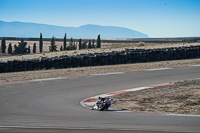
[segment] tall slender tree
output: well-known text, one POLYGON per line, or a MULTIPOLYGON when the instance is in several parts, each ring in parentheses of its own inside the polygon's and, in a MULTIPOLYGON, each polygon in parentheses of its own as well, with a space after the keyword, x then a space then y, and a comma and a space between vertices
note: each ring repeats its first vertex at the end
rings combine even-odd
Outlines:
POLYGON ((81 37, 79 40, 79 50, 82 49, 81 37))
POLYGON ((66 33, 65 33, 63 47, 64 45, 63 50, 64 50, 68 49, 66 47, 66 33))
POLYGON ((89 40, 88 47, 88 49, 91 49, 92 48, 91 41, 92 40, 89 40))
POLYGON ((93 38, 92 43, 92 48, 95 48, 95 42, 93 38))
POLYGON ((71 50, 73 50, 73 39, 72 36, 69 42, 70 51, 71 50))
POLYGON ((43 44, 42 33, 40 33, 39 48, 40 53, 42 53, 43 49, 43 44))
POLYGON ((8 50, 8 54, 12 54, 12 45, 13 44, 9 43, 8 50))
POLYGON ((97 40, 97 48, 101 48, 101 42, 100 35, 98 35, 97 40))
POLYGON ((6 42, 4 38, 3 38, 1 42, 1 48, 3 55, 5 53, 6 49, 6 42))
POLYGON ((55 37, 53 36, 51 41, 51 45, 49 49, 50 52, 54 52, 57 51, 57 45, 55 43, 55 37))
POLYGON ((30 49, 30 45, 29 45, 27 50, 27 54, 28 52, 30 55, 31 50, 30 49))
POLYGON ((87 49, 87 42, 83 42, 82 45, 82 49, 87 49))
POLYGON ((16 55, 17 46, 15 43, 14 48, 14 52, 16 55))
POLYGON ((36 43, 34 43, 33 46, 33 53, 36 53, 36 43))

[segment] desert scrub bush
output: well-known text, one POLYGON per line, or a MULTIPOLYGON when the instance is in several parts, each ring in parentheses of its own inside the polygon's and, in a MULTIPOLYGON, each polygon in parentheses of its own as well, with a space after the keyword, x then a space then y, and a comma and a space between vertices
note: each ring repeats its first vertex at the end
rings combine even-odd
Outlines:
POLYGON ((192 80, 187 80, 176 82, 175 85, 180 86, 185 86, 196 85, 200 85, 200 80, 196 79, 192 80))
POLYGON ((145 42, 140 42, 135 45, 138 47, 140 47, 145 46, 145 42))

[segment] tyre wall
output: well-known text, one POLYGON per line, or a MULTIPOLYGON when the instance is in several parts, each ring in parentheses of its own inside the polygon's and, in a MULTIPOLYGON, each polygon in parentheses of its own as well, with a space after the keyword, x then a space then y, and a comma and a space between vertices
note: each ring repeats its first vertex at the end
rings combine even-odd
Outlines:
POLYGON ((116 51, 104 53, 96 53, 84 54, 69 56, 60 56, 56 58, 42 58, 38 59, 20 60, 16 60, 5 62, 0 62, 0 73, 12 72, 29 71, 39 70, 58 69, 68 68, 83 67, 91 66, 112 65, 119 64, 136 63, 149 62, 162 61, 173 60, 186 59, 199 58, 200 56, 200 46, 192 46, 188 47, 174 47, 170 48, 154 49, 128 49, 123 51, 117 52, 116 51))

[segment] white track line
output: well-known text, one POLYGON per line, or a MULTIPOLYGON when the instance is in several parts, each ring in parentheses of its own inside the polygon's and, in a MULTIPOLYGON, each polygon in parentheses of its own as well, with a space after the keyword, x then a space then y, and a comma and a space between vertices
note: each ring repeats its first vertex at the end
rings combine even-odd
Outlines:
POLYGON ((31 80, 32 82, 43 81, 47 81, 54 80, 63 79, 60 77, 56 78, 52 78, 40 79, 31 80))
POLYGON ((92 74, 92 76, 99 76, 112 75, 123 74, 125 72, 115 72, 113 73, 108 73, 96 74, 92 74))
POLYGON ((124 90, 127 91, 139 91, 140 90, 152 88, 153 87, 137 87, 139 88, 135 88, 124 90))
POLYGON ((191 65, 195 67, 200 67, 200 64, 196 65, 191 65))
POLYGON ((154 69, 148 69, 145 71, 156 71, 163 70, 174 69, 172 68, 156 68, 154 69))

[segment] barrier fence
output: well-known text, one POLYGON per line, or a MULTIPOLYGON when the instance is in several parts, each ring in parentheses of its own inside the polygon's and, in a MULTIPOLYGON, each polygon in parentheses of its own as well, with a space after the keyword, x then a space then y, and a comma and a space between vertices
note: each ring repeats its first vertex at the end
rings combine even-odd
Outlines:
MULTIPOLYGON (((181 37, 177 38, 132 38, 116 39, 101 39, 101 42, 104 43, 136 43, 140 42, 151 43, 172 43, 189 42, 196 42, 200 41, 200 37, 181 37)), ((22 40, 20 39, 24 39, 24 41, 38 41, 41 39, 39 38, 33 38, 17 37, 0 37, 0 41, 1 40, 4 38, 5 40, 20 41, 22 40)), ((62 41, 63 43, 64 39, 62 38, 55 38, 55 41, 62 41)), ((51 41, 52 38, 43 38, 43 41, 51 41)), ((83 42, 87 42, 93 39, 85 39, 83 38, 82 40, 83 42)), ((79 39, 73 38, 74 43, 75 42, 79 42, 79 39)), ((70 38, 65 41, 69 42, 70 40, 70 38)))
POLYGON ((129 49, 121 51, 116 51, 104 53, 97 53, 83 54, 70 56, 66 56, 68 55, 51 58, 30 59, 26 60, 16 60, 4 62, 0 62, 0 73, 12 72, 29 71, 40 70, 45 69, 43 70, 54 69, 70 68, 81 67, 93 66, 110 65, 121 64, 134 63, 151 62, 160 61, 173 60, 184 59, 199 58, 200 56, 200 46, 191 46, 187 47, 174 47, 170 48, 150 49, 129 49))

